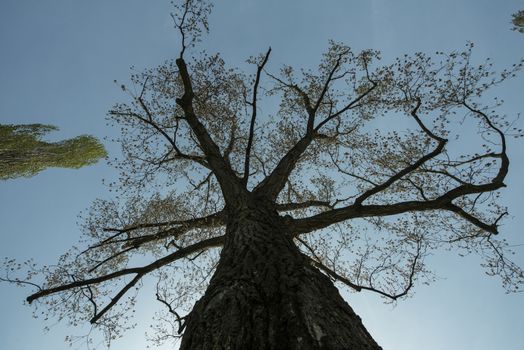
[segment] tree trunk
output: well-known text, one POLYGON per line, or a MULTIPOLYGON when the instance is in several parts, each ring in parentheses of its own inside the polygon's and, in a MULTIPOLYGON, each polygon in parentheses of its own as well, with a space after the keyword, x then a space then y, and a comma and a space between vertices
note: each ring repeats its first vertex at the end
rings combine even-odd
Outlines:
POLYGON ((321 349, 381 349, 371 337, 362 324, 361 320, 343 299, 329 279, 310 264, 294 243, 282 220, 274 210, 253 207, 229 214, 225 242, 216 271, 205 294, 196 304, 187 321, 180 350, 199 350, 226 349, 235 350, 258 349, 298 350, 321 349))

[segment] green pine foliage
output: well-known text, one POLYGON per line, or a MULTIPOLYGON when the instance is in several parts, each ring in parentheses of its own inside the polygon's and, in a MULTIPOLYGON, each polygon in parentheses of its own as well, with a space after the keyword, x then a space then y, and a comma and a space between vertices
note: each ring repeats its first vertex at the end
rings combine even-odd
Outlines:
POLYGON ((56 126, 39 124, 27 124, 25 125, 0 125, 0 179, 5 180, 20 177, 30 177, 49 167, 78 168, 96 163, 101 158, 105 157, 107 153, 103 145, 94 136, 84 135, 57 142, 47 142, 42 140, 43 136, 52 131, 58 130, 56 126))

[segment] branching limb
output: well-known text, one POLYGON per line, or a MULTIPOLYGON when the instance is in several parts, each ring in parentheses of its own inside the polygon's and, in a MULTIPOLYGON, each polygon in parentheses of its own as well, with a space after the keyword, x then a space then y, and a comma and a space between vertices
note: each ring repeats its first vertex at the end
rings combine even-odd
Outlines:
POLYGON ((369 76, 369 72, 367 72, 368 79, 372 82, 372 86, 341 110, 325 119, 314 128, 316 114, 318 109, 321 104, 335 73, 338 69, 344 54, 340 54, 328 76, 324 84, 319 98, 313 106, 310 97, 299 87, 295 84, 286 82, 272 75, 269 75, 278 82, 288 88, 295 90, 302 97, 304 106, 308 115, 308 119, 306 133, 284 156, 279 162, 275 168, 254 190, 267 198, 274 200, 285 185, 286 181, 302 155, 314 139, 320 129, 324 124, 340 115, 353 107, 373 90, 377 85, 369 76))
POLYGON ((116 232, 114 235, 91 246, 81 253, 81 254, 93 249, 110 244, 121 243, 135 247, 137 247, 145 243, 175 235, 175 233, 179 235, 192 229, 210 227, 216 227, 224 225, 225 214, 224 211, 220 211, 213 214, 203 217, 185 220, 178 220, 154 223, 148 223, 132 225, 121 229, 117 228, 104 228, 104 231, 111 232, 116 232), (154 234, 142 236, 129 237, 122 239, 116 239, 119 235, 141 229, 156 227, 171 227, 160 231, 154 234))
POLYGON ((87 286, 86 288, 82 289, 82 292, 87 299, 88 299, 91 304, 93 308, 93 319, 98 313, 98 307, 96 301, 95 301, 93 292, 91 286, 87 286), (88 295, 83 291, 87 290, 88 295))
POLYGON ((411 289, 414 283, 414 279, 418 266, 418 261, 421 257, 422 253, 422 246, 420 242, 417 242, 417 250, 411 260, 408 275, 407 282, 401 292, 393 294, 376 288, 372 286, 371 279, 369 285, 361 285, 353 283, 347 278, 341 275, 332 269, 326 266, 316 254, 314 250, 305 242, 299 238, 300 243, 304 245, 309 250, 313 257, 308 256, 309 262, 335 280, 341 282, 354 290, 359 292, 365 290, 379 294, 392 300, 396 300, 406 295, 411 289))
POLYGON ((331 159, 332 163, 340 173, 368 183, 372 185, 373 186, 379 186, 376 183, 362 176, 358 175, 354 173, 351 173, 341 168, 341 167, 338 160, 334 159, 333 155, 329 152, 330 161, 331 159))
POLYGON ((238 200, 238 196, 243 192, 240 180, 222 155, 218 146, 212 139, 205 127, 200 121, 196 115, 193 106, 193 102, 194 94, 191 79, 185 62, 183 58, 178 58, 176 62, 184 88, 184 95, 176 100, 177 104, 183 109, 185 117, 188 123, 196 137, 200 146, 205 154, 207 161, 215 175, 222 189, 226 202, 230 201, 234 202, 238 200))
POLYGON ((271 200, 275 200, 285 185, 288 178, 294 168, 300 157, 311 143, 313 139, 312 135, 308 134, 299 140, 287 153, 280 161, 275 168, 253 191, 271 200))
POLYGON ((140 279, 148 272, 139 273, 119 291, 104 308, 97 313, 91 318, 90 323, 94 324, 118 302, 127 292, 130 289, 140 281, 140 279))
POLYGON ((329 73, 324 84, 323 85, 322 90, 315 104, 309 113, 309 116, 307 126, 307 133, 312 133, 314 129, 315 117, 320 106, 323 102, 325 96, 329 89, 332 82, 334 78, 334 74, 337 72, 341 65, 343 57, 349 53, 349 48, 343 52, 339 54, 337 59, 335 63, 329 73))
POLYGON ((498 172, 496 176, 492 182, 502 184, 508 171, 509 167, 509 159, 506 152, 506 140, 504 132, 498 128, 484 112, 478 109, 464 101, 463 104, 468 110, 482 119, 487 125, 487 126, 493 130, 499 135, 501 144, 501 151, 498 156, 501 160, 501 164, 498 172))
POLYGON ((422 165, 442 152, 446 144, 447 140, 436 135, 425 126, 420 119, 417 114, 422 102, 419 98, 415 107, 411 113, 412 116, 423 131, 431 138, 437 141, 437 146, 430 152, 426 154, 413 163, 398 172, 392 176, 386 181, 366 191, 355 199, 355 205, 361 205, 364 200, 384 190, 397 181, 401 179, 401 178, 417 169, 422 165))
POLYGON ((157 284, 156 300, 163 304, 167 308, 169 313, 175 316, 178 324, 178 330, 177 332, 179 336, 183 331, 186 325, 185 322, 186 318, 187 320, 188 315, 182 317, 174 310, 169 302, 163 297, 160 294, 158 285, 157 284))
POLYGON ((438 174, 443 175, 455 181, 460 184, 464 185, 468 184, 468 182, 463 180, 458 177, 454 175, 449 173, 449 172, 444 170, 426 169, 421 169, 419 170, 423 173, 438 174))
POLYGON ((268 72, 266 72, 267 75, 276 81, 284 87, 285 87, 294 91, 299 95, 302 100, 303 107, 304 107, 309 117, 314 114, 314 110, 309 95, 301 88, 296 84, 291 82, 286 82, 283 80, 268 72))
POLYGON ((99 262, 94 266, 87 271, 90 273, 91 273, 97 269, 101 266, 112 260, 113 260, 121 256, 134 249, 137 249, 137 247, 133 246, 131 246, 117 253, 111 255, 105 259, 99 262))
POLYGON ((364 60, 364 66, 366 73, 367 80, 371 83, 371 86, 368 88, 361 94, 356 98, 350 102, 345 106, 336 112, 331 114, 323 120, 314 128, 317 133, 324 125, 346 112, 357 106, 360 101, 361 101, 367 96, 374 90, 375 90, 378 85, 379 84, 370 77, 368 64, 366 60, 364 60))
POLYGON ((500 135, 502 151, 499 155, 501 161, 497 174, 491 181, 481 184, 464 183, 431 200, 419 201, 407 201, 383 205, 362 205, 362 201, 372 195, 381 191, 390 185, 418 167, 441 151, 444 146, 446 140, 435 135, 422 124, 416 113, 420 103, 420 99, 416 108, 412 111, 412 115, 427 135, 438 141, 438 146, 432 151, 399 172, 385 182, 365 192, 351 205, 320 213, 309 218, 291 220, 289 224, 295 235, 326 227, 332 224, 350 219, 377 216, 388 216, 411 212, 434 210, 445 210, 454 212, 478 227, 491 233, 497 233, 496 224, 487 224, 467 213, 453 204, 453 200, 468 195, 495 191, 505 186, 504 180, 508 172, 509 162, 506 152, 505 136, 503 132, 497 128, 485 113, 464 103, 471 112, 478 116, 492 129, 500 135))
MULTIPOLYGON (((101 276, 80 280, 50 288, 43 289, 38 292, 28 296, 26 300, 30 303, 37 299, 53 294, 100 283, 129 275, 135 275, 132 281, 127 284, 113 299, 117 300, 111 306, 115 304, 122 295, 140 280, 140 278, 149 273, 168 264, 202 250, 220 246, 223 244, 224 236, 219 236, 204 240, 189 246, 180 249, 175 252, 153 262, 153 263, 140 267, 128 268, 117 271, 101 276)), ((105 313, 109 308, 105 308, 99 314, 98 320, 101 313, 105 313)))
MULTIPOLYGON (((196 228, 197 227, 202 227, 199 225, 206 224, 216 224, 221 223, 223 224, 222 220, 224 220, 224 210, 202 217, 184 220, 176 220, 153 223, 147 223, 132 225, 126 227, 121 229, 108 227, 103 229, 104 231, 111 232, 124 233, 139 229, 155 227, 178 226, 192 227, 194 224, 196 228)), ((104 243, 107 241, 105 240, 99 243, 104 243)), ((111 236, 108 240, 112 238, 111 236)))
POLYGON ((393 204, 379 205, 352 205, 323 212, 308 218, 300 219, 293 219, 289 221, 289 228, 294 235, 310 232, 327 227, 333 224, 344 221, 357 218, 374 217, 389 216, 412 212, 438 210, 451 210, 450 204, 455 199, 462 196, 475 193, 487 192, 496 190, 503 186, 499 184, 487 183, 489 184, 467 186, 456 188, 437 198, 432 200, 420 201, 406 201, 393 204))
POLYGON ((205 158, 197 155, 186 154, 180 150, 176 143, 176 140, 167 134, 164 129, 155 122, 150 111, 141 98, 138 98, 142 107, 149 118, 145 118, 141 115, 137 113, 130 111, 119 111, 113 110, 109 112, 110 115, 117 116, 123 116, 132 117, 139 120, 144 123, 150 126, 155 130, 163 137, 164 137, 171 146, 174 154, 169 157, 163 157, 162 160, 157 163, 160 165, 169 161, 176 160, 187 160, 195 162, 209 169, 210 167, 207 163, 205 158))

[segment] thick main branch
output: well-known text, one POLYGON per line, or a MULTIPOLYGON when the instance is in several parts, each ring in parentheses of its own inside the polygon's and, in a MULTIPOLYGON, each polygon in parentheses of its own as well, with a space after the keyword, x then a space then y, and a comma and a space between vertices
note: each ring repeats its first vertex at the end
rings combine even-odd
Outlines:
POLYGON ((185 62, 183 58, 178 58, 176 62, 184 88, 184 95, 176 100, 177 104, 183 109, 185 118, 195 135, 206 157, 209 166, 216 176, 222 190, 226 202, 236 202, 240 194, 244 192, 241 180, 236 175, 222 155, 218 146, 212 139, 205 127, 200 121, 195 112, 193 106, 193 102, 194 94, 190 76, 185 62))

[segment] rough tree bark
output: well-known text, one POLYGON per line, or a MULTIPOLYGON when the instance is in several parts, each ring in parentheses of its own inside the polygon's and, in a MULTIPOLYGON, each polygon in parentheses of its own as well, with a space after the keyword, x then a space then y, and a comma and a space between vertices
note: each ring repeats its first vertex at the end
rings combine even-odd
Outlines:
POLYGON ((360 319, 343 299, 331 281, 317 269, 312 266, 293 242, 292 236, 286 227, 285 218, 280 217, 272 206, 256 200, 243 207, 229 210, 225 242, 217 269, 205 294, 196 304, 188 319, 180 350, 243 349, 381 349, 365 329, 360 319))

